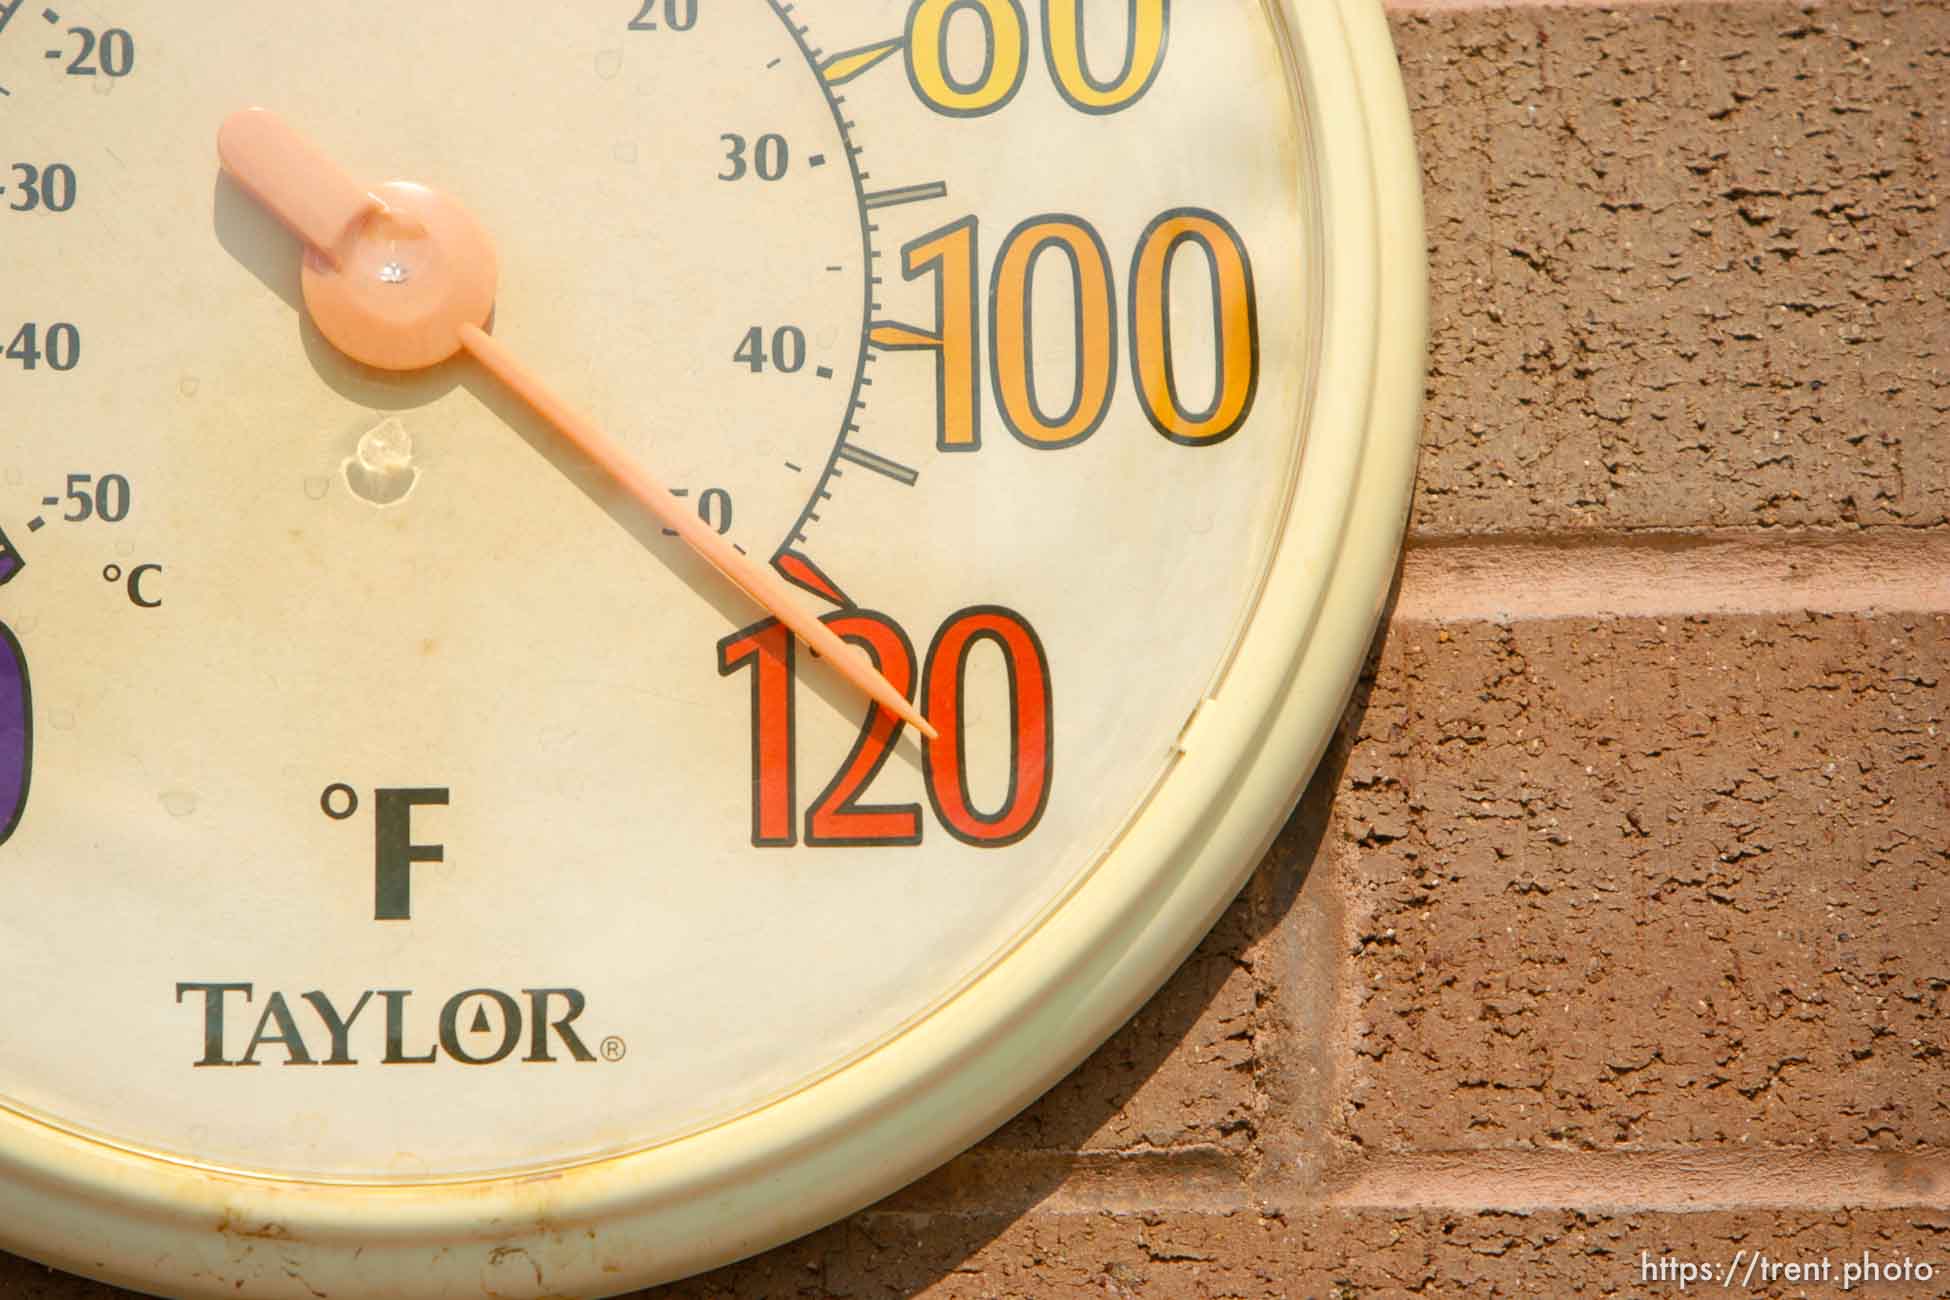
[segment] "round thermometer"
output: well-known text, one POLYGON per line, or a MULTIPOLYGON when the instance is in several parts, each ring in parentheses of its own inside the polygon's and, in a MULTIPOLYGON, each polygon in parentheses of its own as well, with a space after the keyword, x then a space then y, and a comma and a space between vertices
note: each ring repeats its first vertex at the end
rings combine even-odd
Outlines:
POLYGON ((1213 923, 1292 807, 1346 700, 1391 578, 1412 476, 1425 299, 1417 174, 1387 28, 1371 0, 629 0, 213 5, 150 0, 0 0, 0 1184, 0 1247, 119 1284, 179 1296, 599 1295, 688 1274, 792 1238, 883 1196, 975 1141, 1063 1075, 1143 1002, 1213 923))

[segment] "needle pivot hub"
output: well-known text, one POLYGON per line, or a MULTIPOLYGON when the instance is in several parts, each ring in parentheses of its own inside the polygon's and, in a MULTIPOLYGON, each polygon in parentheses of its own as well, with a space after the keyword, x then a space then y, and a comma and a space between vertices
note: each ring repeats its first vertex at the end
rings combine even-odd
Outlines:
POLYGON ((443 193, 418 184, 390 181, 371 192, 380 201, 346 227, 327 257, 308 250, 301 276, 303 295, 313 322, 331 344, 356 360, 387 371, 416 371, 446 360, 460 350, 462 326, 483 326, 492 312, 498 280, 498 259, 491 239, 467 209, 443 193))

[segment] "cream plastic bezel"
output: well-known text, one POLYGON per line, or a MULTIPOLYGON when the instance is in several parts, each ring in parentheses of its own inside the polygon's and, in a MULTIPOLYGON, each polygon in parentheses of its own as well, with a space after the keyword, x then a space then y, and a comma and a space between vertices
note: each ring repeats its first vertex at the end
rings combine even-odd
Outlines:
POLYGON ((258 1179, 149 1159, 0 1112, 0 1246, 79 1274, 177 1296, 470 1296, 611 1295, 718 1266, 807 1233, 889 1194, 974 1143, 1057 1081, 1129 1017, 1180 964, 1236 893, 1296 800, 1335 728, 1370 641, 1394 571, 1413 478, 1425 360, 1426 276, 1418 167, 1389 31, 1376 0, 1267 0, 1292 35, 1292 61, 1305 104, 1324 106, 1311 123, 1324 249, 1324 332, 1298 490, 1259 605, 1221 690, 1187 728, 1182 759, 1129 832, 1059 909, 956 998, 867 1056, 760 1110, 666 1145, 537 1177, 456 1184, 364 1187, 258 1179))

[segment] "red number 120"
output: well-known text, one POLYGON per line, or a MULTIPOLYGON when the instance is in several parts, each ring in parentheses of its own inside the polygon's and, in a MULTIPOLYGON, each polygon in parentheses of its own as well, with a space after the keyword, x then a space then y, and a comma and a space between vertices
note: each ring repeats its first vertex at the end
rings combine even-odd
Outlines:
MULTIPOLYGON (((1053 770, 1052 694, 1047 656, 1033 629, 1019 614, 991 605, 962 610, 947 621, 930 647, 923 677, 922 709, 941 735, 923 744, 924 777, 932 809, 948 832, 971 846, 998 847, 1018 842, 1034 829, 1048 803, 1053 770), (978 809, 969 789, 964 737, 966 666, 971 651, 987 641, 1004 656, 1010 692, 1010 767, 1007 791, 1000 809, 978 809)), ((721 676, 751 670, 752 844, 763 847, 796 845, 795 639, 777 620, 769 619, 722 639, 717 648, 721 676)), ((874 704, 847 759, 805 813, 804 842, 814 846, 914 845, 922 841, 922 820, 919 805, 868 805, 861 800, 892 752, 906 724, 874 704)), ((912 697, 917 662, 908 636, 892 619, 871 611, 851 610, 823 618, 839 636, 864 649, 895 688, 912 697)))

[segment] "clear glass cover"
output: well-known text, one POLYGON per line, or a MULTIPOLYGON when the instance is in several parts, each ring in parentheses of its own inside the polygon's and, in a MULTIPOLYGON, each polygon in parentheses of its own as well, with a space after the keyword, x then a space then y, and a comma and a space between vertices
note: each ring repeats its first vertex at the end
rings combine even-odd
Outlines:
POLYGON ((658 1143, 750 1111, 854 1059, 943 1003, 1059 904, 1141 811, 1246 624, 1289 509, 1318 326, 1316 186, 1276 21, 1258 1, 858 0, 808 13, 766 0, 508 8, 509 24, 462 0, 288 8, 113 0, 133 65, 84 77, 70 63, 90 23, 99 60, 109 23, 17 12, 0 55, 11 155, 39 161, 40 210, 0 213, 9 361, 0 362, 0 575, 0 779, 19 816, 0 850, 0 1101, 63 1127, 148 1152, 270 1175, 347 1180, 448 1179, 561 1165, 658 1143), (341 358, 305 320, 296 240, 217 170, 215 129, 231 111, 272 106, 362 182, 420 181, 466 203, 501 253, 496 335, 753 557, 770 563, 919 698, 943 741, 863 728, 869 706, 467 360, 393 377, 341 358), (46 203, 55 163, 73 173, 72 204, 46 203))

